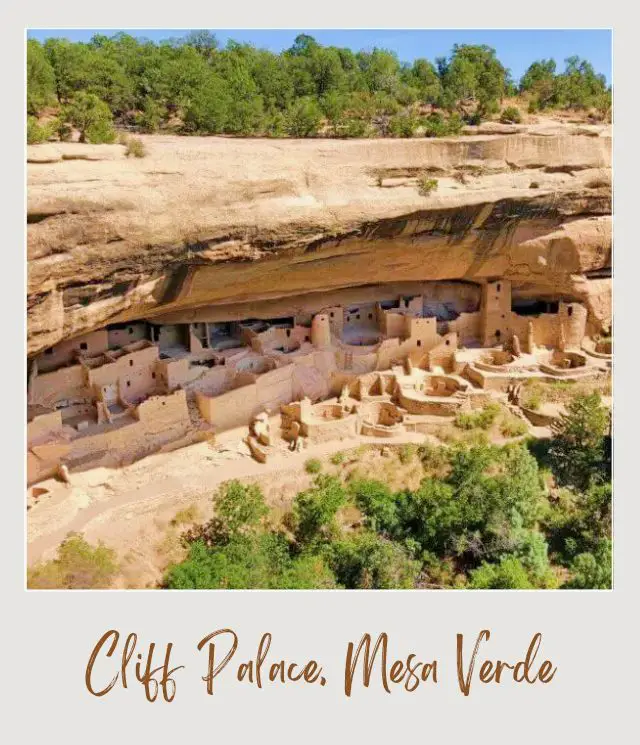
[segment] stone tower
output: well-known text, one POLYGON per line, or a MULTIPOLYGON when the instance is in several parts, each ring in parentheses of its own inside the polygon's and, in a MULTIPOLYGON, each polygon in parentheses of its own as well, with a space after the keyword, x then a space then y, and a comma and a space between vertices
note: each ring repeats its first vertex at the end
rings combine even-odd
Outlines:
POLYGON ((314 316, 312 321, 311 334, 311 340, 313 345, 317 348, 324 348, 331 345, 331 334, 329 316, 325 312, 314 316))

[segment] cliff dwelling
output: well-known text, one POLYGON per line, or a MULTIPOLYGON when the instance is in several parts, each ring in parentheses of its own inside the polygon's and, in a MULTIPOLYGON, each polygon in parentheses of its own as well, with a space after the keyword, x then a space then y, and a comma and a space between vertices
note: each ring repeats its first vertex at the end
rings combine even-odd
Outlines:
POLYGON ((575 379, 604 373, 610 364, 605 348, 592 342, 587 335, 587 308, 569 298, 541 299, 516 297, 509 279, 499 278, 487 282, 445 281, 410 283, 392 290, 384 286, 345 289, 334 293, 328 306, 320 295, 304 296, 289 304, 290 316, 227 318, 224 306, 213 306, 109 325, 43 350, 30 361, 28 387, 28 480, 31 484, 60 473, 129 463, 151 453, 239 429, 255 458, 264 462, 277 441, 320 442, 363 434, 385 438, 402 431, 419 431, 433 417, 444 417, 485 404, 488 391, 503 394, 525 379, 575 379), (254 421, 259 417, 280 417, 280 433, 255 435, 254 421))

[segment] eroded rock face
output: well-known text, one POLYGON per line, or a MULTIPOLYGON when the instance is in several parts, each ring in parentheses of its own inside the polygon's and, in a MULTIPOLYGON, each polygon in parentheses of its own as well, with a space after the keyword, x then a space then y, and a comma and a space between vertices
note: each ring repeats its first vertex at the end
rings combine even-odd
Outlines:
POLYGON ((144 138, 149 155, 142 159, 126 159, 123 146, 102 146, 81 160, 83 145, 59 146, 60 160, 28 163, 28 352, 31 356, 63 340, 111 323, 142 318, 162 318, 206 306, 219 307, 219 318, 271 316, 276 304, 282 313, 308 293, 412 281, 463 279, 479 282, 500 276, 512 280, 514 297, 560 297, 584 302, 589 310, 589 328, 595 332, 610 326, 611 208, 610 167, 611 143, 607 130, 555 134, 529 132, 442 140, 301 141, 151 136, 144 138), (417 183, 422 173, 438 180, 438 190, 421 197, 417 183))

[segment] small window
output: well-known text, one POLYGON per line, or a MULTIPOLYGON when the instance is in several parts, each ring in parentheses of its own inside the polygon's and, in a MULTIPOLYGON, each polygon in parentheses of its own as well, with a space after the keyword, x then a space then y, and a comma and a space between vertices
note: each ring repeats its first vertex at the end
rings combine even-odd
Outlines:
POLYGON ((80 342, 80 349, 83 350, 87 350, 88 347, 86 342, 82 342, 81 344, 80 342))
POLYGON ((374 314, 370 313, 368 315, 369 320, 372 320, 373 319, 373 315, 374 314))
POLYGON ((499 329, 495 331, 495 334, 496 338, 500 338, 501 336, 501 332, 499 329))
POLYGON ((166 401, 162 401, 162 405, 164 406, 166 405, 166 401))
POLYGON ((569 306, 568 309, 568 316, 572 316, 573 311, 573 307, 571 306, 569 306))
POLYGON ((357 314, 356 317, 357 320, 360 320, 360 314, 357 314))
POLYGON ((421 340, 418 340, 417 342, 417 346, 420 347, 421 347, 421 340))
POLYGON ((127 387, 130 387, 131 386, 131 382, 129 381, 126 382, 127 387))
POLYGON ((131 327, 129 327, 128 330, 128 332, 130 335, 134 333, 134 329, 131 327))
POLYGON ((450 341, 448 338, 445 342, 445 343, 448 347, 450 345, 450 341))
POLYGON ((305 336, 305 341, 308 342, 310 341, 310 337, 309 336, 305 336))
POLYGON ((52 348, 45 350, 45 354, 48 355, 52 355, 54 351, 54 349, 52 348))
POLYGON ((330 317, 333 318, 334 318, 334 312, 332 312, 334 311, 330 312, 330 317))
POLYGON ((287 329, 286 334, 287 337, 290 337, 291 335, 291 330, 289 329, 287 329))
POLYGON ((134 363, 132 358, 131 360, 130 358, 129 362, 129 366, 132 367, 134 363))
POLYGON ((156 373, 154 372, 152 372, 152 379, 156 379, 156 373))
POLYGON ((496 286, 496 291, 499 292, 501 291, 501 285, 499 282, 496 286))

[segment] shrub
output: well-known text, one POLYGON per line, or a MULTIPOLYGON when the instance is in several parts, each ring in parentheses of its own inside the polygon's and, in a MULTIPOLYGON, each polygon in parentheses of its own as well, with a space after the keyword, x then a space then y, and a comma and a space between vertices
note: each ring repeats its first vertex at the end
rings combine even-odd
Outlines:
POLYGON ((426 175, 424 175, 418 178, 418 190, 421 196, 429 196, 433 191, 437 190, 438 186, 438 180, 431 178, 426 175))
POLYGON ((469 589, 532 589, 533 585, 530 580, 527 572, 521 561, 514 557, 505 557, 497 564, 484 563, 478 568, 471 572, 469 585, 469 589))
POLYGON ((518 108, 513 106, 505 107, 500 116, 500 122, 507 124, 516 124, 521 123, 522 119, 521 113, 518 108))
POLYGON ((321 472, 322 468, 322 462, 318 459, 309 459, 304 463, 305 471, 309 474, 317 474, 321 472))
POLYGON ((463 412, 457 414, 453 424, 460 429, 469 430, 478 428, 483 430, 487 430, 491 427, 501 410, 499 404, 489 404, 479 411, 467 413, 463 412))
POLYGON ((343 463, 345 459, 345 453, 341 451, 338 451, 331 456, 330 461, 333 465, 339 465, 343 463))
POLYGON ((519 417, 512 414, 509 414, 504 416, 500 424, 500 432, 505 437, 516 437, 524 435, 528 432, 528 428, 525 422, 519 417))
POLYGON ((142 158, 146 156, 147 152, 145 144, 140 138, 132 137, 127 139, 125 145, 126 149, 124 154, 128 157, 142 158))
POLYGON ((412 138, 418 125, 418 120, 413 116, 409 114, 399 114, 390 118, 388 125, 388 131, 390 136, 398 138, 412 138))
POLYGON ((118 571, 115 552, 100 542, 96 548, 88 544, 80 534, 70 534, 58 548, 56 559, 36 565, 28 571, 27 584, 30 589, 100 589, 110 587, 118 571))
POLYGON ((414 444, 407 443, 400 446, 398 453, 399 459, 402 464, 406 465, 412 461, 417 452, 417 448, 414 444))
POLYGON ((32 116, 27 117, 27 144, 37 144, 47 141, 51 134, 50 129, 46 126, 39 125, 38 120, 32 116))
POLYGON ((188 559, 170 568, 165 577, 164 586, 170 589, 321 589, 335 587, 335 578, 320 556, 291 557, 287 543, 283 535, 272 533, 263 533, 255 535, 235 536, 227 543, 221 546, 207 547, 203 540, 192 542, 188 559))

